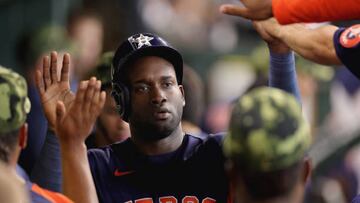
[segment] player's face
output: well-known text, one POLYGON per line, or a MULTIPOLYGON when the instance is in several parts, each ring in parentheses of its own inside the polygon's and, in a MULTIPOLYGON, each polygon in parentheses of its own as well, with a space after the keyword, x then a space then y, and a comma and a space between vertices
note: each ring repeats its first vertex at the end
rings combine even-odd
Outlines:
POLYGON ((146 56, 136 61, 136 63, 132 66, 128 76, 131 88, 131 114, 129 118, 132 133, 143 137, 143 139, 152 140, 156 140, 164 138, 170 135, 175 129, 179 127, 185 102, 184 97, 183 87, 177 83, 175 71, 173 65, 164 59, 154 56, 146 56))

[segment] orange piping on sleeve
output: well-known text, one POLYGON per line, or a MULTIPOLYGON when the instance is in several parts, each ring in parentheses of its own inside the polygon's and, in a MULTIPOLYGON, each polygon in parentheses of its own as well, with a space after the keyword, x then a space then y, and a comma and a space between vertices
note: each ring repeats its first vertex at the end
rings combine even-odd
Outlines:
POLYGON ((32 184, 32 186, 31 190, 36 193, 43 197, 49 201, 53 203, 73 203, 73 201, 72 201, 65 196, 59 193, 54 192, 44 189, 40 187, 36 184, 32 184))

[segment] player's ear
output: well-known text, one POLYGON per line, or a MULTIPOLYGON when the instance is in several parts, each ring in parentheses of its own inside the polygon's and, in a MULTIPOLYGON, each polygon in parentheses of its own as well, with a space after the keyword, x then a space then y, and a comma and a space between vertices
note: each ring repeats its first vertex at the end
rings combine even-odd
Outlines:
POLYGON ((302 180, 304 183, 305 184, 310 180, 312 173, 312 162, 310 157, 305 157, 303 161, 303 171, 302 180))
POLYGON ((186 104, 185 99, 185 94, 184 90, 183 85, 179 85, 179 89, 180 89, 182 95, 183 105, 184 106, 185 106, 185 102, 186 104))
POLYGON ((18 134, 19 132, 18 140, 18 144, 22 150, 23 149, 26 148, 28 135, 28 125, 29 124, 25 123, 20 127, 18 134))

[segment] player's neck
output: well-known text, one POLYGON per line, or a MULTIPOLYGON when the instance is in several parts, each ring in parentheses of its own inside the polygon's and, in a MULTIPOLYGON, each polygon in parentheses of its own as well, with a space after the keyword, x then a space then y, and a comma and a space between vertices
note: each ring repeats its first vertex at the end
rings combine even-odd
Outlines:
POLYGON ((137 136, 132 136, 131 138, 140 151, 147 155, 157 155, 164 154, 172 152, 176 150, 181 146, 184 136, 181 126, 179 126, 175 131, 168 136, 162 139, 154 141, 149 142, 136 137, 137 136))

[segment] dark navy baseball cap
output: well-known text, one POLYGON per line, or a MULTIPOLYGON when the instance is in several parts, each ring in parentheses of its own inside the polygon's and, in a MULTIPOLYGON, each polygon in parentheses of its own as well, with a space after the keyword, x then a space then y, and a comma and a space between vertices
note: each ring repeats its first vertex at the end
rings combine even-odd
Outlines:
POLYGON ((131 36, 119 46, 115 53, 112 63, 113 65, 113 69, 112 74, 113 80, 117 78, 121 78, 123 74, 124 69, 129 65, 133 63, 139 58, 146 56, 157 56, 162 58, 170 62, 174 67, 176 74, 178 84, 182 84, 183 70, 183 60, 181 54, 177 50, 172 47, 164 40, 160 37, 153 34, 147 33, 140 33, 131 36))

